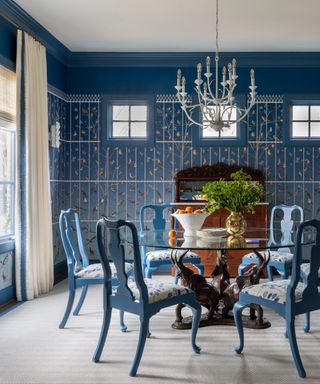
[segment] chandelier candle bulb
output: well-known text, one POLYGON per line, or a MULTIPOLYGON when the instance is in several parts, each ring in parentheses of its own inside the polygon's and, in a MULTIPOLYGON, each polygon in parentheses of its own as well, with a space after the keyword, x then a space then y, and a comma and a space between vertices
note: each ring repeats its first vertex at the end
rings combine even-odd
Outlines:
POLYGON ((185 97, 185 86, 186 80, 184 76, 182 78, 182 94, 183 100, 185 97))
POLYGON ((235 57, 232 61, 232 68, 233 76, 236 76, 236 61, 235 57))
MULTIPOLYGON (((255 74, 254 69, 251 69, 250 73, 251 81, 251 86, 254 87, 255 87, 255 74)), ((252 88, 252 92, 254 93, 254 88, 252 88)))
POLYGON ((210 73, 210 66, 211 60, 209 56, 207 56, 206 61, 206 69, 208 76, 210 73))
POLYGON ((178 69, 177 74, 177 87, 179 88, 178 90, 179 92, 181 81, 181 71, 182 70, 178 69))
POLYGON ((232 65, 230 62, 228 65, 228 70, 229 78, 230 86, 232 83, 232 65))
POLYGON ((226 81, 226 68, 227 67, 223 66, 222 73, 223 78, 222 81, 222 82, 225 87, 226 81))

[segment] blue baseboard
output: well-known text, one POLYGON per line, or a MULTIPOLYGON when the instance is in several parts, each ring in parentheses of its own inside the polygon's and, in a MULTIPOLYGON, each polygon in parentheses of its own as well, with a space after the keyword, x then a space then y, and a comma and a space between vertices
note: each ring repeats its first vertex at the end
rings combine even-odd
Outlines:
POLYGON ((0 293, 0 306, 4 305, 13 300, 15 300, 16 296, 16 292, 15 285, 12 285, 8 287, 1 290, 0 293))
POLYGON ((54 265, 54 284, 56 284, 67 278, 67 263, 65 260, 54 265))

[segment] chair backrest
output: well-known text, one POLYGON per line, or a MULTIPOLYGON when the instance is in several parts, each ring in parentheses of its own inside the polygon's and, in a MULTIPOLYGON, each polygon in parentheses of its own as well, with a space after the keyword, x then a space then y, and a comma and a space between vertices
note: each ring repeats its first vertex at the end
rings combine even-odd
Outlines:
POLYGON ((166 211, 169 215, 169 212, 172 208, 172 213, 175 209, 175 206, 174 206, 170 204, 153 204, 155 205, 149 204, 151 205, 146 205, 141 207, 140 214, 140 230, 142 231, 146 229, 147 225, 147 220, 146 215, 147 217, 147 211, 150 211, 151 215, 149 216, 153 219, 151 221, 152 225, 152 229, 161 231, 165 229, 167 224, 166 211))
MULTIPOLYGON (((276 219, 276 215, 277 211, 282 211, 283 217, 280 222, 281 238, 281 243, 290 243, 290 242, 294 243, 293 235, 294 233, 294 224, 301 224, 304 218, 302 206, 301 208, 299 205, 289 205, 281 204, 273 207, 271 211, 270 226, 270 242, 275 244, 274 233, 276 219), (294 221, 294 214, 295 210, 299 212, 299 220, 294 221)), ((290 252, 290 248, 279 248, 279 252, 290 252)))
POLYGON ((302 298, 306 305, 305 309, 310 310, 320 308, 320 295, 318 289, 320 282, 319 274, 320 262, 320 220, 312 219, 314 220, 307 221, 300 224, 298 229, 292 267, 292 274, 290 283, 287 292, 287 302, 294 304, 295 302, 295 291, 298 284, 301 280, 300 267, 302 260, 302 246, 301 244, 304 232, 306 228, 315 230, 315 242, 310 248, 310 272, 307 279, 307 285, 303 293, 302 298))
POLYGON ((67 259, 68 267, 68 273, 72 273, 76 272, 89 265, 89 259, 83 239, 81 229, 81 225, 78 213, 77 211, 70 208, 66 211, 62 210, 60 214, 59 221, 60 234, 67 259))
POLYGON ((137 230, 134 224, 123 220, 112 221, 102 217, 97 224, 97 239, 100 259, 104 272, 105 285, 107 289, 107 294, 112 295, 112 276, 109 262, 106 251, 106 247, 108 250, 108 254, 112 260, 116 268, 119 285, 115 294, 115 296, 124 296, 134 301, 134 297, 128 285, 128 276, 125 271, 125 249, 121 235, 121 229, 127 228, 130 235, 132 236, 134 264, 135 283, 140 293, 140 303, 148 303, 148 291, 142 275, 141 259, 138 239, 137 230))

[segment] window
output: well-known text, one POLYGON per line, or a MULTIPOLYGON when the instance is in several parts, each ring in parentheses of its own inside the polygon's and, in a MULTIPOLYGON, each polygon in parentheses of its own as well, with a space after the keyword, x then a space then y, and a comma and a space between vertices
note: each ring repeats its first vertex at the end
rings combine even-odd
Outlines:
POLYGON ((293 138, 298 138, 302 137, 307 138, 311 138, 313 137, 320 138, 320 105, 292 105, 292 131, 291 133, 293 138))
POLYGON ((0 239, 12 237, 14 233, 14 198, 15 176, 15 115, 16 103, 15 99, 16 89, 16 82, 14 72, 0 65, 0 239))
MULTIPOLYGON (((210 128, 210 124, 208 120, 210 115, 210 111, 206 110, 205 110, 203 115, 203 119, 202 138, 224 138, 222 137, 229 138, 236 138, 237 136, 237 124, 235 123, 230 125, 230 127, 226 128, 222 131, 215 131, 214 129, 210 128)), ((230 115, 232 120, 236 120, 237 115, 236 114, 236 109, 232 107, 231 115, 230 115)), ((214 107, 210 107, 208 109, 212 108, 214 107)))
POLYGON ((147 138, 147 105, 112 105, 112 138, 118 138, 122 137, 129 138, 147 138))
MULTIPOLYGON (((210 106, 204 111, 203 116, 199 116, 199 120, 203 122, 203 127, 192 127, 192 145, 196 147, 197 146, 238 146, 245 145, 246 141, 246 134, 247 130, 245 124, 243 121, 236 123, 230 125, 230 127, 226 128, 222 131, 216 131, 210 127, 209 118, 210 120, 210 109, 214 108, 214 106, 210 106)), ((245 95, 238 97, 236 104, 240 105, 244 105, 245 101, 245 95)), ((231 115, 231 120, 236 120, 237 116, 237 112, 236 108, 232 108, 231 115)))
POLYGON ((102 135, 103 139, 109 145, 121 146, 122 145, 153 145, 154 141, 154 98, 151 96, 133 95, 121 97, 118 96, 104 95, 102 99, 102 123, 101 125, 103 130, 102 135))
POLYGON ((296 98, 289 94, 284 101, 284 128, 285 126, 284 138, 285 144, 294 145, 314 145, 320 143, 320 96, 308 96, 296 98))

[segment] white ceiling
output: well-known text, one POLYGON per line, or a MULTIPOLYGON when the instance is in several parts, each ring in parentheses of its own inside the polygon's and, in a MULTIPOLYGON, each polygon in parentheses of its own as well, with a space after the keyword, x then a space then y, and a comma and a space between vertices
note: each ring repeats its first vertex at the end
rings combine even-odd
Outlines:
MULTIPOLYGON (((15 0, 20 6, 72 51, 129 52, 191 52, 212 51, 214 47, 215 29, 215 0, 64 0, 15 0)), ((220 0, 220 51, 320 51, 320 0, 220 0)))

